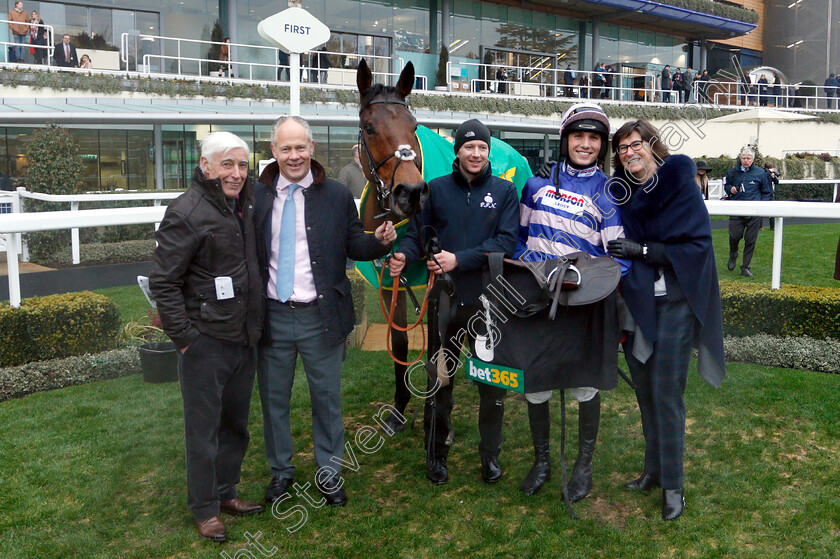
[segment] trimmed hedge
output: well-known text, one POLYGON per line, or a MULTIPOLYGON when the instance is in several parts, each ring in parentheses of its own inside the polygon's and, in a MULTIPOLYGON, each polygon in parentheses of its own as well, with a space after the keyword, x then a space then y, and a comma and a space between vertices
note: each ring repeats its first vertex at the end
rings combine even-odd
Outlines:
POLYGON ((735 336, 748 336, 763 333, 778 337, 799 336, 807 336, 817 339, 840 339, 840 290, 833 288, 787 285, 778 290, 772 290, 766 285, 725 281, 721 281, 720 286, 722 305, 724 334, 735 336))
POLYGON ((92 355, 88 354, 84 355, 25 364, 17 367, 0 368, 0 402, 14 398, 18 398, 32 393, 136 374, 140 372, 139 355, 136 348, 128 348, 109 351, 92 355))
MULTIPOLYGON (((102 243, 80 244, 80 250, 81 264, 87 264, 109 262, 133 262, 152 261, 155 247, 155 240, 133 240, 109 243, 102 243)), ((72 248, 68 246, 59 250, 49 259, 49 263, 72 264, 72 248)))
POLYGON ((754 336, 744 337, 725 337, 724 346, 727 361, 738 361, 774 367, 779 367, 836 374, 840 373, 840 342, 831 339, 819 340, 805 336, 778 338, 765 334, 759 334, 754 336))
POLYGON ((34 361, 40 361, 108 350, 117 347, 120 324, 120 315, 116 305, 110 298, 87 291, 25 299, 19 308, 0 307, 0 329, 3 333, 3 341, 0 345, 0 366, 12 366, 34 361))

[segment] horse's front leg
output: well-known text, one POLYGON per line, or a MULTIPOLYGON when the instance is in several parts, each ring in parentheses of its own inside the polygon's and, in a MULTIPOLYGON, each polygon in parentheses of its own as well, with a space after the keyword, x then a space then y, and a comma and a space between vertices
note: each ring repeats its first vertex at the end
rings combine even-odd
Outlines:
MULTIPOLYGON (((406 380, 406 373, 407 367, 395 361, 394 366, 395 389, 394 398, 394 408, 404 417, 404 412, 411 396, 406 380)), ((403 362, 407 362, 408 352, 408 333, 392 328, 391 333, 392 350, 393 356, 403 362)), ((407 323, 407 314, 406 295, 404 291, 399 291, 392 319, 395 325, 405 329, 407 323)), ((399 432, 405 427, 405 421, 400 421, 399 417, 391 414, 385 423, 395 432, 399 432)), ((389 305, 392 293, 389 289, 386 293, 386 305, 389 305)))

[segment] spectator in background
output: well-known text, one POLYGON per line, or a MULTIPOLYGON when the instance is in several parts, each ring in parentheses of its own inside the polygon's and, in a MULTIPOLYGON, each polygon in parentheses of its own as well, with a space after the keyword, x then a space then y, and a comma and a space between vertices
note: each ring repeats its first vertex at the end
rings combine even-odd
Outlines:
POLYGON ((777 107, 782 106, 781 95, 781 86, 782 82, 781 78, 778 73, 774 73, 773 89, 774 105, 777 107))
POLYGON ((318 70, 318 80, 314 81, 324 84, 327 83, 328 77, 328 71, 331 67, 331 63, 329 57, 326 47, 322 47, 318 52, 316 61, 318 70))
POLYGON ((683 74, 683 85, 685 94, 684 99, 686 103, 691 101, 693 85, 695 80, 695 73, 688 67, 683 74))
POLYGON ((684 101, 683 96, 684 92, 683 81, 683 75, 679 67, 675 69, 677 70, 673 73, 672 80, 672 89, 675 93, 676 101, 677 103, 681 103, 684 101))
POLYGON ((222 46, 221 44, 218 58, 221 63, 218 70, 221 76, 225 76, 232 77, 232 70, 230 46, 231 38, 226 36, 223 40, 222 46))
POLYGON ((571 63, 569 63, 563 74, 563 78, 565 87, 565 97, 574 97, 574 87, 576 75, 572 67, 571 63))
MULTIPOLYGON (((771 201, 775 200, 775 190, 779 183, 779 175, 775 169, 773 163, 769 161, 765 163, 764 168, 767 174, 768 182, 771 190, 769 198, 771 201)), ((771 231, 775 229, 775 218, 771 217, 768 217, 769 226, 771 231)))
POLYGON ((661 101, 664 103, 666 102, 670 102, 672 85, 672 80, 670 68, 670 65, 665 65, 661 73, 661 81, 660 85, 662 93, 661 101))
POLYGON ((769 81, 764 73, 759 77, 758 83, 759 103, 760 106, 768 106, 769 100, 769 81))
POLYGON ((601 98, 608 99, 615 99, 614 90, 614 76, 615 72, 612 65, 606 67, 604 77, 605 75, 605 91, 601 98))
POLYGON ((697 172, 694 180, 697 184, 705 201, 709 199, 709 189, 707 171, 711 169, 703 159, 696 162, 697 172))
POLYGON ((48 30, 45 26, 37 11, 33 10, 30 19, 30 44, 35 45, 29 49, 33 52, 36 64, 43 64, 47 54, 47 49, 45 48, 48 43, 48 30))
POLYGON ((277 81, 290 81, 290 54, 278 49, 278 60, 277 81))
POLYGON ((697 102, 705 102, 709 101, 708 94, 708 88, 710 80, 710 77, 707 69, 704 69, 701 73, 696 79, 695 82, 697 82, 697 96, 698 94, 697 102))
MULTIPOLYGON (((8 24, 12 37, 13 42, 19 44, 29 44, 30 28, 28 24, 28 15, 23 9, 23 1, 17 1, 14 5, 14 9, 9 12, 8 17, 10 21, 8 24)), ((15 58, 12 62, 25 63, 25 47, 13 47, 10 51, 14 54, 15 58)))
POLYGON ((346 186, 351 192, 356 199, 361 198, 362 193, 367 181, 362 169, 360 161, 360 149, 358 143, 351 148, 353 160, 341 169, 338 176, 338 181, 346 186))
POLYGON ((507 94, 506 73, 504 67, 499 67, 496 73, 497 87, 497 92, 500 94, 507 94))
MULTIPOLYGON (((767 174, 765 170, 754 165, 755 154, 753 149, 747 146, 742 149, 735 166, 727 173, 724 184, 724 191, 728 200, 750 201, 769 200, 771 191, 767 174)), ((750 266, 762 218, 750 216, 729 216, 729 236, 730 252, 727 267, 730 271, 734 270, 737 260, 740 240, 744 238, 744 252, 741 268, 741 275, 747 277, 753 277, 750 266)))
POLYGON ((79 67, 83 69, 92 69, 92 62, 90 58, 87 54, 83 54, 81 58, 80 65, 79 67))
POLYGON ((62 43, 54 47, 54 58, 57 66, 62 67, 69 67, 78 68, 79 64, 76 48, 70 42, 70 37, 68 34, 64 34, 62 38, 62 43))
POLYGON ((584 73, 580 77, 578 82, 579 86, 579 96, 582 98, 590 98, 590 79, 588 75, 584 73))
POLYGON ((830 73, 830 74, 824 83, 824 90, 826 98, 826 107, 829 109, 834 109, 834 98, 837 94, 838 87, 840 84, 834 73, 830 73))
POLYGON ((591 77, 593 87, 592 88, 592 94, 591 98, 596 99, 602 97, 602 89, 606 82, 605 76, 606 70, 603 61, 597 64, 591 77))

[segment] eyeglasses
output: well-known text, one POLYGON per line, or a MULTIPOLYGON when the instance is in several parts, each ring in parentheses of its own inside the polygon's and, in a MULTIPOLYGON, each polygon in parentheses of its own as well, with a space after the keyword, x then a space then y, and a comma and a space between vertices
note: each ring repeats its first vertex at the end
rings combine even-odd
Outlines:
POLYGON ((627 153, 628 148, 632 148, 634 152, 639 152, 643 146, 644 142, 640 140, 638 140, 629 144, 619 145, 617 149, 619 155, 623 155, 627 153))

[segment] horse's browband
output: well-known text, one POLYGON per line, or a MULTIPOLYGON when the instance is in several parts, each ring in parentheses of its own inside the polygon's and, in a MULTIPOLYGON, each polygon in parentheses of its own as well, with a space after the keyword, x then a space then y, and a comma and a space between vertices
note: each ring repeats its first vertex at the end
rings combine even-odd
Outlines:
MULTIPOLYGON (((376 104, 394 104, 401 105, 408 108, 407 102, 398 100, 380 99, 376 99, 378 100, 373 100, 368 103, 365 108, 371 105, 376 104)), ((360 116, 364 109, 364 108, 360 110, 360 116)))

